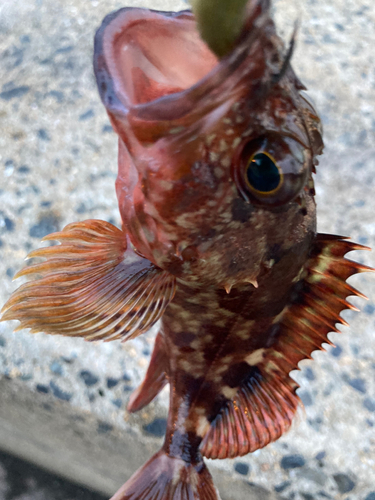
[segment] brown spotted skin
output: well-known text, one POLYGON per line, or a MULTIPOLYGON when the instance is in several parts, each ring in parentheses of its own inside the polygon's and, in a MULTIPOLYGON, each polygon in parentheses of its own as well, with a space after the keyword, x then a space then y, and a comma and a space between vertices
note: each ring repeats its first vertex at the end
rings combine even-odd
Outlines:
MULTIPOLYGON (((128 207, 120 205, 125 223, 131 230, 133 241, 153 262, 185 281, 214 284, 218 287, 231 286, 256 279, 271 247, 285 240, 299 241, 312 221, 306 223, 300 215, 300 204, 294 203, 273 210, 250 204, 241 197, 233 178, 233 162, 250 136, 257 136, 267 129, 273 130, 278 127, 276 117, 269 112, 275 109, 274 99, 285 106, 285 115, 278 109, 280 127, 293 135, 295 123, 287 112, 293 113, 302 121, 303 103, 297 94, 294 101, 285 95, 292 83, 286 79, 264 103, 255 120, 247 105, 247 95, 236 101, 218 123, 205 134, 200 135, 187 150, 181 149, 180 142, 185 140, 183 133, 167 143, 159 140, 156 145, 147 147, 147 154, 154 165, 160 162, 160 168, 156 172, 147 170, 139 176, 138 186, 134 190, 134 204, 135 214, 129 219, 128 207)), ((311 173, 313 153, 306 128, 301 131, 301 138, 307 146, 303 148, 306 158, 305 168, 311 173)), ((303 203, 312 202, 306 192, 302 190, 303 203)), ((129 164, 119 165, 119 180, 124 168, 129 169, 129 164)), ((314 219, 314 208, 309 209, 309 217, 314 219)), ((118 191, 122 187, 118 179, 118 191)))
POLYGON ((288 247, 287 242, 274 243, 269 249, 269 256, 276 261, 270 270, 264 267, 258 278, 258 289, 250 285, 234 288, 229 295, 225 290, 210 286, 204 287, 178 282, 176 295, 164 314, 162 321, 162 331, 169 360, 168 369, 171 392, 170 411, 165 446, 165 450, 176 455, 178 448, 187 460, 192 460, 196 455, 202 439, 221 408, 234 397, 244 381, 260 371, 257 365, 262 359, 261 350, 271 348, 276 339, 275 319, 283 310, 290 300, 292 282, 300 273, 305 264, 314 234, 312 226, 310 233, 306 233, 305 239, 288 247))

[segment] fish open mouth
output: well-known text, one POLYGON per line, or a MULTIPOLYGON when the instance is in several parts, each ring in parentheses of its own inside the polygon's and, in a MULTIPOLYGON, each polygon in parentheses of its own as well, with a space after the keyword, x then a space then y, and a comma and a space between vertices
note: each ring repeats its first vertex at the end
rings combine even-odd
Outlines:
MULTIPOLYGON (((194 86, 208 74, 217 65, 218 60, 199 36, 193 14, 187 11, 171 13, 125 8, 110 16, 105 20, 96 37, 95 58, 95 66, 97 77, 105 72, 114 85, 113 91, 127 108, 148 103, 162 97, 181 92, 194 86)), ((101 95, 103 100, 108 93, 108 85, 103 85, 101 95)))
POLYGON ((261 80, 265 71, 263 49, 265 41, 275 32, 269 17, 265 0, 257 0, 249 14, 248 21, 242 37, 232 52, 219 61, 200 37, 193 14, 189 11, 175 12, 162 12, 133 8, 125 8, 107 16, 96 35, 95 41, 94 68, 101 98, 109 113, 118 117, 128 115, 128 119, 143 120, 157 122, 178 120, 184 117, 190 122, 196 120, 196 114, 204 115, 228 100, 228 96, 246 90, 251 94, 251 87, 261 80))
POLYGON ((118 16, 111 31, 105 41, 103 47, 109 70, 117 80, 119 90, 134 105, 146 103, 167 95, 182 91, 194 85, 211 71, 217 64, 218 60, 200 38, 193 17, 190 13, 181 13, 173 17, 147 11, 126 11, 118 16), (117 24, 121 24, 121 32, 117 31, 117 24))

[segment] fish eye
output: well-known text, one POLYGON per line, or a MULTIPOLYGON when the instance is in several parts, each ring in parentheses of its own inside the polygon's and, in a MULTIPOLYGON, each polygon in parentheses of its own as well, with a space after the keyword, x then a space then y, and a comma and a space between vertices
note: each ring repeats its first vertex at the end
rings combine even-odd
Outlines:
POLYGON ((249 189, 261 194, 266 194, 275 193, 275 191, 279 189, 283 181, 283 175, 280 168, 273 157, 265 151, 260 151, 251 156, 247 166, 245 179, 248 185, 249 189))
POLYGON ((278 206, 289 202, 296 198, 306 183, 311 161, 311 154, 307 148, 295 140, 288 137, 280 136, 274 133, 270 133, 249 141, 240 146, 238 156, 234 158, 233 170, 235 182, 240 193, 247 202, 272 206, 278 206))

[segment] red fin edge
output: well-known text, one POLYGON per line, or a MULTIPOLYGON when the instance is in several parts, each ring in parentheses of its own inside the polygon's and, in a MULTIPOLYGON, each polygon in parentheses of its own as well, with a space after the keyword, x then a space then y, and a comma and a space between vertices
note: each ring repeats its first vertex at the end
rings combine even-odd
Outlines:
POLYGON ((32 333, 39 332, 83 337, 88 340, 106 340, 121 339, 126 340, 146 331, 158 320, 173 297, 175 290, 175 278, 136 253, 127 244, 126 234, 108 222, 97 220, 88 220, 67 225, 61 232, 48 235, 44 240, 59 240, 62 244, 39 249, 30 253, 28 258, 43 257, 46 261, 25 268, 15 277, 37 275, 37 278, 20 286, 12 295, 3 308, 1 321, 8 320, 17 320, 21 322, 17 329, 30 328, 32 333))

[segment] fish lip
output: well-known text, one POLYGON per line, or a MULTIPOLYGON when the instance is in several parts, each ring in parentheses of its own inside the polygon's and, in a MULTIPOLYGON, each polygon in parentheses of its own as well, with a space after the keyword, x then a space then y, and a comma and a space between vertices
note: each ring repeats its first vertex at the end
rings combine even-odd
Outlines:
MULTIPOLYGON (((138 104, 132 103, 117 81, 120 77, 116 71, 116 63, 111 52, 110 43, 119 32, 123 32, 138 19, 156 18, 160 19, 171 18, 195 21, 190 11, 172 12, 149 11, 145 9, 131 8, 124 8, 107 16, 95 36, 94 57, 94 70, 101 99, 109 112, 115 115, 124 117, 128 114, 128 119, 139 120, 143 122, 159 122, 168 121, 168 130, 174 127, 173 122, 191 115, 191 121, 196 120, 197 107, 199 106, 201 116, 218 107, 228 100, 228 93, 233 93, 235 89, 251 70, 245 68, 241 71, 237 71, 253 52, 254 44, 262 35, 264 29, 267 25, 273 25, 268 13, 269 5, 268 0, 256 0, 247 21, 248 27, 237 46, 202 78, 193 85, 181 91, 159 97, 146 103, 138 104)), ((252 67, 249 62, 248 68, 252 67)))

